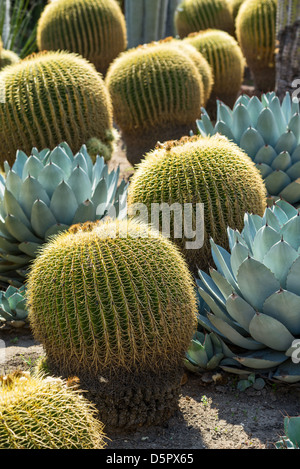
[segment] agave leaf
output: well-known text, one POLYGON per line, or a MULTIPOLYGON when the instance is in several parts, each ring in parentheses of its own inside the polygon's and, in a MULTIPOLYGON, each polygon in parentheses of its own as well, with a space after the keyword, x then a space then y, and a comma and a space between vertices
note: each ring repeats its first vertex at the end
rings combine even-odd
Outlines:
POLYGON ((45 235, 45 239, 46 241, 50 240, 50 238, 57 234, 58 234, 68 229, 69 229, 70 225, 68 225, 57 223, 49 228, 46 232, 45 235))
POLYGON ((289 93, 287 92, 284 97, 281 105, 283 116, 285 117, 286 123, 287 125, 289 121, 291 116, 292 105, 289 93))
MULTIPOLYGON (((21 178, 22 178, 23 169, 28 157, 27 156, 23 151, 19 150, 16 153, 16 158, 13 165, 11 169, 21 178)), ((8 167, 10 170, 9 166, 8 167)))
MULTIPOLYGON (((74 169, 71 174, 67 182, 73 191, 77 201, 78 205, 90 198, 92 185, 90 180, 86 172, 78 165, 74 169)), ((86 168, 87 170, 87 166, 85 163, 86 168)))
POLYGON ((203 114, 202 117, 202 123, 204 127, 204 129, 206 133, 206 135, 214 135, 215 131, 215 130, 209 117, 205 114, 203 114))
POLYGON ((6 177, 5 185, 6 189, 10 191, 14 196, 18 201, 21 186, 22 184, 22 180, 18 174, 14 171, 13 170, 9 170, 6 177))
POLYGON ((295 113, 291 119, 288 124, 288 129, 292 131, 295 136, 297 144, 300 140, 300 117, 299 113, 295 113))
POLYGON ((286 290, 280 290, 267 298, 263 306, 263 313, 268 315, 278 320, 294 335, 300 334, 300 296, 286 290))
POLYGON ((226 123, 222 121, 218 121, 215 126, 215 133, 220 133, 220 134, 225 136, 231 141, 235 142, 235 138, 231 130, 226 123))
POLYGON ((280 289, 280 284, 272 272, 263 264, 252 258, 247 258, 240 266, 237 276, 237 281, 241 292, 242 292, 241 296, 257 311, 261 311, 265 300, 273 293, 280 289))
POLYGON ((289 167, 286 172, 287 172, 287 174, 290 178, 293 181, 299 178, 300 176, 300 161, 295 162, 297 163, 291 164, 293 165, 289 167))
POLYGON ((280 136, 275 147, 275 151, 278 153, 284 152, 285 151, 289 153, 290 155, 295 150, 297 145, 297 141, 295 136, 293 132, 291 130, 287 130, 285 133, 280 136))
POLYGON ((270 226, 264 225, 256 234, 253 243, 252 249, 254 258, 260 262, 262 262, 266 254, 271 248, 274 244, 280 241, 281 237, 279 233, 270 226))
POLYGON ((210 268, 209 272, 211 277, 220 291, 223 296, 225 300, 233 293, 233 289, 231 285, 222 274, 215 269, 211 268, 210 268))
POLYGON ((73 219, 71 224, 82 223, 92 220, 95 220, 96 216, 96 209, 92 201, 90 200, 86 200, 79 205, 76 211, 73 219))
POLYGON ((233 111, 232 116, 232 125, 231 129, 237 143, 240 144, 240 140, 245 131, 251 127, 251 120, 249 114, 245 105, 240 102, 238 105, 236 105, 233 111))
MULTIPOLYGON (((72 160, 72 169, 70 177, 74 171, 75 168, 80 168, 87 176, 89 180, 88 174, 88 170, 87 161, 85 157, 82 153, 83 152, 78 152, 74 157, 72 160)), ((68 178, 68 182, 69 184, 69 180, 68 178)))
POLYGON ((242 326, 243 329, 249 332, 249 325, 252 319, 256 312, 250 304, 242 298, 235 294, 233 294, 227 298, 226 305, 227 310, 232 319, 242 326))
POLYGON ((238 241, 243 245, 246 247, 248 247, 246 242, 240 233, 237 229, 233 229, 229 227, 227 227, 227 232, 230 250, 231 251, 236 241, 238 241))
POLYGON ((274 96, 271 100, 269 104, 269 106, 273 113, 276 118, 277 125, 280 133, 282 134, 286 131, 287 123, 282 111, 280 101, 278 97, 279 96, 274 96))
POLYGON ((37 254, 41 247, 41 243, 36 243, 25 241, 27 242, 20 243, 19 248, 21 252, 23 252, 29 256, 33 258, 35 258, 37 254))
POLYGON ((241 264, 249 255, 250 254, 249 249, 242 244, 237 241, 233 247, 231 251, 231 266, 233 274, 236 278, 238 270, 241 264))
POLYGON ((300 381, 300 365, 294 363, 289 359, 277 368, 272 377, 283 382, 291 384, 296 383, 300 381))
POLYGON ((55 164, 60 168, 61 168, 64 173, 64 177, 67 181, 72 171, 72 162, 63 147, 59 146, 53 150, 49 156, 49 163, 50 161, 55 164))
POLYGON ((66 225, 70 225, 71 224, 78 206, 76 198, 73 191, 69 185, 63 180, 57 187, 54 192, 51 199, 50 205, 50 209, 52 212, 58 223, 62 223, 66 225))
POLYGON ((275 158, 276 158, 277 154, 273 147, 270 145, 263 145, 257 153, 254 159, 254 162, 258 164, 264 164, 270 166, 275 158))
POLYGON ((287 200, 282 194, 283 194, 284 190, 291 182, 291 180, 289 176, 284 171, 280 170, 275 170, 265 178, 265 182, 266 188, 267 190, 270 195, 280 195, 287 200))
POLYGON ((262 313, 256 313, 249 325, 249 330, 253 338, 257 341, 262 343, 266 346, 274 350, 285 352, 290 346, 294 339, 294 337, 283 324, 276 319, 262 313))
POLYGON ((296 203, 299 201, 300 197, 300 183, 299 179, 296 181, 294 181, 289 184, 282 190, 281 191, 279 195, 288 202, 292 204, 296 203))
POLYGON ((225 321, 229 323, 232 322, 226 310, 222 306, 221 304, 217 303, 205 289, 198 286, 198 290, 200 295, 203 299, 210 309, 210 310, 214 312, 214 314, 225 321))
POLYGON ((299 280, 300 276, 300 257, 298 257, 294 262, 290 268, 290 269, 287 275, 286 282, 286 289, 291 292, 295 294, 300 296, 300 284, 299 280))
POLYGON ((51 161, 41 170, 41 171, 37 179, 44 188, 47 193, 49 198, 51 198, 56 187, 64 180, 65 176, 63 171, 61 168, 51 161))
POLYGON ((20 242, 26 241, 39 242, 39 238, 36 237, 29 228, 18 219, 9 213, 5 219, 5 221, 6 227, 9 232, 14 238, 20 242))
POLYGON ((29 175, 37 179, 38 176, 40 172, 43 168, 44 166, 40 159, 33 155, 29 156, 24 165, 22 175, 22 179, 25 180, 29 175))
POLYGON ((216 245, 211 238, 210 242, 212 250, 212 256, 218 270, 223 274, 226 279, 232 286, 236 292, 240 292, 239 291, 238 285, 233 275, 231 267, 231 262, 230 255, 225 249, 220 246, 216 245))
POLYGON ((272 169, 275 170, 280 170, 285 171, 291 166, 292 162, 290 154, 288 151, 283 151, 278 154, 278 155, 273 161, 271 165, 272 169))
POLYGON ((265 179, 273 172, 272 168, 268 165, 264 163, 256 163, 256 167, 259 171, 263 179, 265 179))
POLYGON ((57 223, 57 221, 52 212, 49 208, 44 202, 40 200, 36 200, 33 205, 31 215, 31 225, 36 235, 43 239, 44 239, 45 234, 49 227, 57 223))
POLYGON ((286 214, 288 218, 289 219, 298 214, 299 212, 294 206, 282 199, 280 199, 276 201, 273 207, 273 208, 277 206, 281 208, 286 214))
MULTIPOLYGON (((281 208, 280 204, 278 204, 275 202, 273 206, 271 208, 272 211, 277 218, 281 226, 282 226, 287 222, 289 221, 289 218, 286 212, 281 208)), ((297 211, 296 212, 297 214, 297 211)))
POLYGON ((261 343, 255 340, 250 337, 246 337, 240 334, 235 327, 222 319, 218 317, 213 314, 209 313, 208 318, 218 331, 233 344, 245 349, 252 350, 256 350, 260 349, 264 347, 261 343))
POLYGON ((264 348, 264 349, 259 350, 249 353, 238 355, 234 357, 240 364, 246 367, 256 369, 267 369, 275 367, 285 362, 288 359, 284 353, 277 352, 270 350, 264 348))
POLYGON ((256 129, 252 127, 248 127, 242 135, 240 141, 239 146, 254 160, 260 148, 264 146, 264 140, 256 129))
POLYGON ((260 133, 264 140, 266 145, 267 144, 275 147, 280 135, 274 115, 270 109, 266 106, 260 113, 258 118, 256 127, 258 132, 260 133))
POLYGON ((4 238, 5 237, 0 236, 0 251, 6 252, 11 254, 20 252, 19 251, 18 247, 18 243, 16 241, 15 243, 11 242, 4 238))
POLYGON ((264 265, 270 269, 278 280, 282 288, 286 288, 286 278, 289 271, 294 261, 298 258, 298 254, 296 250, 289 245, 283 238, 282 240, 273 245, 269 251, 266 254, 263 260, 264 265))
POLYGON ((29 220, 31 216, 31 212, 33 204, 37 199, 42 200, 45 204, 49 206, 50 200, 45 190, 39 182, 34 177, 28 176, 23 183, 20 192, 19 198, 20 204, 29 220))
POLYGON ((7 215, 8 214, 12 214, 17 218, 29 228, 30 228, 30 223, 28 219, 23 210, 14 196, 10 191, 6 189, 4 192, 3 203, 4 201, 4 207, 7 215))
POLYGON ((201 368, 206 368, 207 362, 208 362, 208 358, 206 353, 205 348, 199 341, 192 339, 189 345, 186 355, 187 358, 192 361, 193 364, 195 364, 201 368))
POLYGON ((300 161, 300 144, 299 144, 294 151, 291 156, 292 158, 292 160, 295 164, 295 162, 300 161))
POLYGON ((263 108, 263 106, 261 102, 257 96, 252 96, 254 97, 251 97, 247 106, 247 109, 251 120, 251 124, 252 126, 256 126, 259 115, 263 108))
POLYGON ((299 212, 298 214, 289 220, 285 223, 281 230, 281 233, 285 241, 289 244, 297 251, 300 245, 300 219, 299 212))
POLYGON ((217 121, 223 121, 230 129, 232 125, 232 112, 230 108, 222 102, 220 101, 218 101, 217 106, 217 121))

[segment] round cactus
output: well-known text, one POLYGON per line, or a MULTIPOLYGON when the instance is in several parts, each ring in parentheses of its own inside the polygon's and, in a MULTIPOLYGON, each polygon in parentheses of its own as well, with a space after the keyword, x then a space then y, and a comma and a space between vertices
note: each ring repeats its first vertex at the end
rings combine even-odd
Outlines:
POLYGON ((26 373, 18 371, 0 378, 0 449, 103 449, 106 445, 103 425, 97 418, 96 408, 75 389, 67 386, 67 382, 49 377, 37 376, 31 376, 26 373))
POLYGON ((246 0, 228 0, 229 5, 231 9, 234 20, 234 22, 236 18, 238 13, 241 6, 246 0))
POLYGON ((236 40, 226 32, 218 30, 208 30, 189 35, 184 41, 194 46, 206 59, 212 68, 214 76, 214 83, 209 102, 209 107, 215 107, 215 101, 218 99, 229 105, 233 105, 238 95, 243 79, 245 61, 241 50, 236 40))
POLYGON ((115 121, 120 128, 127 147, 127 158, 133 164, 140 161, 145 152, 154 148, 157 141, 179 138, 183 135, 188 135, 195 125, 195 119, 199 116, 202 100, 201 92, 203 83, 199 72, 193 60, 178 48, 162 43, 151 43, 122 53, 111 65, 106 76, 106 83, 112 99, 115 121))
POLYGON ((59 0, 48 4, 41 15, 38 25, 37 32, 37 42, 39 50, 65 50, 80 54, 94 64, 98 71, 105 74, 109 65, 118 54, 127 48, 126 26, 125 19, 120 7, 115 0, 59 0))
POLYGON ((176 10, 174 18, 176 29, 179 36, 183 38, 194 32, 198 32, 210 28, 218 29, 226 31, 230 34, 234 34, 234 22, 230 7, 226 0, 183 0, 179 5, 176 10))
POLYGON ((2 48, 2 50, 0 50, 0 70, 2 69, 6 66, 11 65, 20 61, 20 57, 14 52, 10 50, 7 50, 2 48))
POLYGON ((239 43, 253 77, 256 88, 260 91, 266 92, 274 90, 275 84, 275 49, 276 27, 276 20, 277 0, 246 0, 240 7, 236 20, 236 32, 239 43))
POLYGON ((33 146, 40 150, 47 148, 53 149, 62 142, 66 141, 75 153, 92 138, 97 138, 105 145, 110 153, 113 149, 113 124, 111 100, 107 89, 103 80, 92 64, 76 54, 60 52, 50 52, 37 54, 8 67, 0 72, 0 82, 4 84, 4 102, 0 106, 0 145, 1 159, 5 158, 12 165, 17 151, 20 149, 29 154, 33 146))
POLYGON ((87 396, 96 402, 100 419, 108 428, 135 428, 140 425, 159 423, 169 417, 177 405, 184 354, 194 331, 196 318, 195 314, 196 302, 192 278, 185 262, 175 245, 144 224, 131 221, 114 221, 109 220, 96 224, 90 223, 75 225, 67 232, 59 235, 47 244, 33 263, 27 282, 29 311, 29 320, 35 337, 43 344, 51 372, 63 376, 78 375, 82 387, 91 393, 87 396))
MULTIPOLYGON (((243 226, 244 211, 262 214, 266 205, 266 190, 261 175, 250 158, 236 145, 230 142, 224 137, 215 136, 211 138, 192 137, 184 138, 177 142, 167 142, 155 151, 148 153, 138 167, 131 180, 128 197, 129 210, 132 204, 141 203, 147 205, 150 216, 152 211, 152 204, 157 203, 178 204, 191 203, 196 220, 197 214, 197 204, 204 204, 204 219, 202 229, 204 233, 203 246, 186 249, 187 236, 173 238, 181 249, 190 267, 194 271, 197 265, 207 269, 210 261, 210 252, 209 237, 216 237, 220 245, 227 246, 227 240, 226 229, 228 225, 238 228, 243 226)), ((176 231, 171 226, 170 235, 176 231)))

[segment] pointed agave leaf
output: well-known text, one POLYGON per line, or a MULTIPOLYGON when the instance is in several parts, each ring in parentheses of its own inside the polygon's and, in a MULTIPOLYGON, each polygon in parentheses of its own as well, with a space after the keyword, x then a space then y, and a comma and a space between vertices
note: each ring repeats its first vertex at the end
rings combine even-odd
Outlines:
POLYGON ((71 175, 74 170, 77 167, 81 168, 81 169, 88 177, 88 168, 86 159, 82 152, 80 152, 76 154, 72 162, 72 170, 71 175))
POLYGON ((225 300, 233 293, 233 289, 232 286, 221 273, 216 270, 217 269, 210 268, 209 272, 211 277, 222 294, 225 300))
POLYGON ((249 325, 252 319, 256 312, 252 306, 242 298, 235 294, 233 294, 227 298, 226 305, 227 310, 232 319, 242 326, 245 331, 249 332, 249 325))
POLYGON ((290 130, 288 130, 280 136, 277 142, 275 147, 275 151, 278 153, 284 152, 285 151, 291 154, 295 149, 297 145, 297 141, 295 136, 293 132, 290 130))
POLYGON ((219 304, 211 297, 209 293, 202 288, 198 286, 198 290, 200 295, 213 313, 218 317, 223 319, 223 321, 230 322, 232 322, 231 321, 228 314, 224 308, 219 304))
POLYGON ((5 237, 0 236, 0 251, 6 252, 11 254, 15 254, 19 252, 18 245, 18 243, 13 243, 4 238, 5 237))
POLYGON ((231 266, 233 274, 236 278, 238 270, 242 262, 248 257, 249 253, 249 248, 247 248, 242 244, 237 241, 233 247, 231 251, 231 266))
POLYGON ((273 113, 276 118, 277 125, 280 133, 283 134, 286 130, 287 126, 285 117, 283 114, 281 107, 280 101, 278 97, 279 96, 274 96, 271 100, 269 106, 273 113))
POLYGON ((232 125, 232 112, 228 106, 223 103, 219 101, 218 100, 217 113, 217 121, 223 121, 230 129, 232 125))
POLYGON ((288 360, 285 362, 277 368, 272 377, 275 378, 280 381, 291 384, 300 382, 300 365, 298 362, 297 364, 292 362, 291 360, 288 360))
POLYGON ((73 170, 70 177, 67 182, 73 191, 77 201, 78 205, 89 199, 91 197, 91 193, 92 185, 90 180, 86 172, 78 165, 73 170))
POLYGON ((108 203, 108 188, 106 182, 104 178, 103 178, 99 180, 99 181, 92 196, 92 201, 96 208, 96 212, 99 216, 101 214, 103 215, 107 207, 108 203))
POLYGON ((287 221, 288 223, 289 218, 285 211, 275 202, 273 206, 271 208, 272 211, 277 218, 281 226, 283 226, 287 221))
POLYGON ((293 263, 298 257, 298 252, 282 239, 282 240, 278 242, 269 250, 265 256, 263 261, 264 265, 270 269, 278 280, 282 288, 286 288, 286 278, 289 271, 293 263))
POLYGON ((219 304, 223 307, 225 307, 225 299, 224 297, 214 282, 211 277, 204 272, 198 270, 198 274, 203 286, 208 293, 216 300, 217 300, 219 304))
POLYGON ((286 172, 287 172, 287 174, 290 178, 293 181, 297 180, 300 176, 300 161, 295 162, 297 163, 291 164, 293 165, 289 167, 286 172))
POLYGON ((46 241, 50 240, 53 236, 62 232, 69 229, 70 225, 67 225, 58 223, 54 225, 53 225, 46 231, 45 235, 45 239, 46 241))
POLYGON ((231 130, 228 125, 224 122, 222 121, 218 121, 215 126, 215 133, 220 133, 220 134, 225 136, 231 141, 235 142, 235 138, 231 130))
POLYGON ((270 109, 266 106, 260 113, 258 118, 256 127, 258 131, 262 136, 266 144, 268 144, 274 147, 276 144, 280 135, 274 115, 270 109))
POLYGON ((251 124, 252 126, 256 126, 259 115, 263 108, 263 106, 261 102, 257 96, 253 96, 249 101, 248 106, 247 104, 247 109, 251 120, 251 124))
POLYGON ((269 175, 273 173, 272 167, 264 163, 256 163, 256 167, 260 173, 263 179, 266 179, 269 175))
POLYGON ((20 190, 19 201, 20 199, 20 204, 29 220, 31 216, 31 212, 33 204, 37 199, 42 200, 45 204, 49 206, 50 200, 46 192, 40 183, 34 177, 28 176, 25 180, 20 190))
POLYGON ((11 214, 15 216, 17 218, 29 228, 30 228, 30 223, 19 203, 10 191, 6 189, 4 193, 4 199, 3 197, 4 207, 7 214, 11 214))
POLYGON ((242 292, 241 296, 257 311, 261 311, 265 300, 273 293, 280 289, 280 284, 271 271, 263 264, 252 258, 247 258, 240 266, 237 276, 237 281, 241 292, 242 292))
POLYGON ((291 117, 292 104, 291 101, 290 94, 287 92, 285 96, 282 101, 282 105, 281 105, 283 116, 285 117, 286 123, 287 125, 291 117))
POLYGON ((299 213, 299 211, 289 203, 284 200, 280 199, 276 201, 274 205, 280 207, 286 214, 289 220, 290 219, 292 218, 299 213))
POLYGON ((245 130, 240 140, 239 146, 254 160, 260 148, 264 146, 264 140, 256 129, 252 127, 250 127, 245 130))
POLYGON ((53 225, 57 224, 57 221, 52 212, 46 204, 42 200, 37 200, 33 205, 31 215, 31 225, 33 229, 37 236, 38 236, 42 239, 44 239, 46 231, 53 225))
POLYGON ((55 190, 52 196, 50 204, 50 209, 53 213, 57 221, 62 224, 69 225, 71 224, 78 206, 73 190, 70 187, 65 181, 62 181, 55 190))
POLYGON ((14 163, 11 169, 18 174, 19 177, 22 178, 23 169, 26 162, 28 158, 26 154, 23 151, 19 150, 16 153, 16 158, 14 163))
POLYGON ((49 158, 49 162, 55 163, 59 168, 61 168, 64 173, 64 179, 68 179, 71 173, 72 169, 72 161, 67 154, 63 147, 59 146, 58 146, 50 153, 49 158))
POLYGON ((13 216, 14 215, 9 214, 6 218, 5 220, 5 224, 7 229, 13 237, 19 241, 19 242, 28 241, 37 242, 37 244, 40 240, 29 230, 27 226, 23 224, 20 220, 13 216))
POLYGON ((189 360, 191 360, 192 364, 196 365, 201 368, 206 368, 207 362, 208 362, 208 358, 205 349, 205 347, 197 340, 192 339, 189 345, 186 355, 189 360))
POLYGON ((94 221, 96 218, 96 209, 92 201, 90 200, 86 200, 78 206, 71 224, 82 223, 89 221, 94 221))
POLYGON ((245 337, 238 332, 233 326, 224 321, 220 318, 212 314, 207 314, 210 321, 221 334, 225 337, 233 344, 245 349, 252 350, 258 350, 264 347, 263 345, 257 341, 254 340, 250 337, 245 337))
POLYGON ((273 161, 271 165, 272 169, 275 170, 280 170, 285 171, 291 166, 292 162, 290 154, 288 151, 284 151, 280 152, 277 153, 279 153, 278 155, 273 161))
POLYGON ((232 125, 232 132, 234 136, 237 143, 240 144, 240 140, 245 131, 251 127, 251 120, 249 114, 245 105, 241 103, 235 107, 233 111, 232 118, 233 118, 232 125))
POLYGON ((59 184, 63 181, 65 176, 63 170, 58 166, 54 163, 50 161, 43 169, 38 176, 38 180, 45 190, 50 198, 52 197, 53 193, 59 184))
POLYGON ((265 225, 257 232, 253 242, 253 246, 252 249, 254 258, 259 261, 263 262, 264 257, 274 244, 276 244, 281 238, 280 234, 270 226, 265 225))
POLYGON ((249 330, 253 339, 262 343, 266 346, 274 350, 284 352, 288 349, 295 338, 294 337, 283 324, 276 319, 262 313, 256 313, 256 314, 251 321, 249 326, 249 330))
POLYGON ((291 267, 288 273, 286 281, 286 289, 291 292, 295 294, 300 296, 300 284, 299 280, 300 276, 300 257, 298 257, 294 262, 291 267))
POLYGON ((211 238, 210 242, 212 250, 212 254, 213 258, 218 270, 223 274, 227 281, 231 284, 235 291, 239 291, 237 283, 233 275, 231 267, 231 257, 229 253, 225 249, 220 246, 216 245, 211 238))
POLYGON ((276 158, 277 154, 273 147, 270 145, 263 145, 259 150, 256 155, 254 159, 254 162, 258 164, 261 163, 270 166, 275 158, 276 158))
POLYGON ((281 226, 281 225, 280 221, 271 208, 267 208, 264 213, 262 220, 264 225, 266 224, 275 230, 275 231, 280 232, 281 226))
POLYGON ((203 114, 202 117, 202 124, 203 124, 206 135, 210 135, 210 136, 214 135, 215 131, 211 121, 209 117, 205 114, 203 114))
POLYGON ((282 194, 283 194, 284 189, 292 182, 289 176, 284 171, 280 170, 275 170, 265 178, 264 183, 265 181, 266 188, 267 190, 270 195, 280 195, 284 198, 282 194))
POLYGON ((21 186, 22 184, 22 180, 18 174, 14 171, 10 170, 7 174, 5 184, 6 189, 10 191, 14 196, 18 201, 21 186))
POLYGON ((33 155, 31 155, 26 161, 24 165, 22 175, 22 179, 25 180, 28 176, 29 175, 37 179, 40 172, 43 168, 44 166, 40 159, 33 155))
POLYGON ((297 144, 300 140, 300 117, 299 113, 295 113, 291 119, 288 124, 288 129, 292 131, 295 136, 297 144))
POLYGON ((283 199, 292 204, 295 204, 300 201, 300 181, 298 180, 292 182, 281 190, 280 194, 279 194, 283 199))
POLYGON ((286 222, 282 228, 281 233, 285 241, 289 244, 296 250, 298 250, 300 246, 300 217, 299 212, 298 214, 286 222))
POLYGON ((264 349, 258 350, 253 352, 240 355, 234 357, 239 363, 245 367, 252 368, 257 370, 261 369, 262 370, 273 368, 285 362, 288 359, 284 353, 276 352, 272 350, 264 349))
POLYGON ((33 258, 35 258, 37 254, 41 247, 41 244, 37 243, 30 242, 26 241, 27 242, 20 243, 19 247, 20 251, 24 253, 33 258))
POLYGON ((92 178, 93 184, 92 191, 94 192, 95 189, 101 177, 102 172, 105 165, 104 158, 102 157, 97 156, 93 167, 92 178))
POLYGON ((300 296, 286 290, 280 290, 267 298, 263 306, 263 313, 272 317, 279 321, 294 335, 300 334, 300 296))

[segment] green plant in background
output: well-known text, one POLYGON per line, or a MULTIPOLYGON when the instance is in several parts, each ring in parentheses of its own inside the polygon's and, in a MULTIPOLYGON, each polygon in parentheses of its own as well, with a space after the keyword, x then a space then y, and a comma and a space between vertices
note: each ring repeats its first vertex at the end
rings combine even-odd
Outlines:
POLYGON ((285 434, 275 445, 275 449, 300 449, 300 416, 293 417, 287 416, 284 419, 284 428, 285 434))
POLYGON ((25 325, 27 322, 28 310, 27 312, 25 285, 24 285, 19 288, 13 286, 9 286, 6 290, 0 290, 0 324, 3 323, 11 325, 14 327, 19 327, 25 325))
POLYGON ((151 43, 122 53, 110 66, 105 81, 112 100, 115 120, 121 131, 127 147, 127 159, 133 164, 139 162, 147 151, 154 148, 157 142, 181 137, 183 135, 189 135, 191 127, 196 125, 193 119, 199 117, 200 108, 202 100, 201 92, 203 87, 202 78, 193 60, 177 47, 172 46, 167 43, 151 43))
POLYGON ((103 449, 106 445, 106 437, 103 424, 98 420, 95 407, 77 390, 68 386, 63 380, 40 376, 32 376, 24 372, 17 371, 8 375, 0 377, 0 449, 103 449))
POLYGON ((2 48, 0 51, 0 70, 9 65, 11 65, 20 61, 20 58, 15 52, 8 50, 2 48))
POLYGON ((198 32, 208 29, 216 29, 225 31, 231 34, 234 34, 234 23, 230 7, 227 0, 182 0, 176 10, 174 18, 176 30, 180 38, 183 38, 187 36, 191 33, 198 32))
POLYGON ((89 150, 89 140, 96 137, 102 144, 102 156, 109 159, 113 150, 114 135, 113 126, 112 105, 108 91, 103 80, 92 64, 81 57, 67 52, 47 52, 33 55, 18 63, 4 69, 0 73, 0 79, 4 86, 4 102, 0 104, 0 149, 1 157, 0 162, 2 166, 5 157, 11 165, 14 160, 17 150, 22 149, 25 153, 29 153, 32 147, 53 149, 63 141, 67 141, 73 152, 77 152, 85 142, 89 150))
POLYGON ((139 45, 148 43, 160 40, 168 36, 175 36, 174 17, 175 10, 181 0, 125 0, 125 17, 127 26, 128 46, 129 48, 133 48, 139 45))
POLYGON ((62 376, 78 376, 82 386, 97 405, 100 419, 108 428, 131 429, 164 421, 171 416, 177 406, 183 369, 182 361, 196 324, 196 300, 193 280, 185 262, 175 245, 145 225, 131 221, 105 220, 101 223, 77 225, 58 235, 46 245, 33 263, 27 281, 29 312, 29 319, 34 336, 44 345, 50 372, 62 376))
POLYGON ((274 90, 275 84, 275 49, 276 27, 276 18, 277 0, 246 0, 240 7, 236 20, 236 32, 239 44, 246 59, 247 64, 253 76, 255 87, 260 91, 265 92, 274 90))
POLYGON ((231 35, 224 31, 216 30, 207 30, 199 33, 191 34, 183 40, 195 47, 206 59, 212 69, 214 77, 214 84, 209 101, 208 106, 214 110, 216 106, 216 99, 221 100, 229 106, 233 105, 238 96, 243 79, 245 62, 242 52, 236 40, 231 35))
POLYGON ((217 101, 217 119, 215 127, 207 113, 204 109, 202 118, 197 121, 198 130, 202 136, 213 135, 217 133, 224 135, 243 149, 255 163, 263 178, 269 195, 276 199, 280 197, 293 204, 300 203, 300 186, 299 182, 300 172, 300 127, 299 104, 297 99, 292 99, 288 92, 281 104, 276 94, 272 92, 262 95, 261 100, 255 96, 251 98, 246 95, 241 95, 237 100, 232 110, 222 102, 217 101))
POLYGON ((298 210, 283 200, 279 200, 272 207, 268 207, 262 217, 252 214, 245 213, 244 229, 240 232, 231 228, 227 230, 230 248, 229 253, 211 239, 212 253, 216 269, 210 268, 210 276, 200 270, 197 282, 199 294, 203 300, 199 310, 198 321, 206 330, 215 332, 228 344, 240 348, 226 355, 220 364, 224 369, 235 372, 242 370, 251 371, 257 370, 274 379, 289 383, 300 382, 300 366, 297 356, 297 346, 300 341, 300 302, 299 271, 300 267, 299 246, 300 218, 298 210))
POLYGON ((47 50, 53 51, 58 50, 64 50, 80 54, 94 64, 97 70, 103 74, 105 74, 109 65, 127 46, 126 26, 124 16, 118 3, 114 0, 61 0, 49 3, 42 13, 38 23, 37 34, 37 43, 40 51, 47 50))
POLYGON ((0 7, 0 36, 2 36, 5 49, 15 52, 19 56, 23 58, 37 50, 36 39, 36 23, 32 20, 38 18, 41 10, 44 6, 46 0, 2 0, 0 7))
MULTIPOLYGON (((201 227, 197 225, 197 229, 204 237, 203 246, 186 247, 187 241, 191 241, 185 233, 175 236, 173 214, 171 218, 170 236, 181 249, 191 269, 195 271, 197 265, 202 268, 207 269, 211 258, 209 240, 212 235, 224 248, 228 243, 226 229, 229 224, 240 230, 244 222, 244 212, 248 211, 262 215, 266 206, 266 193, 264 184, 260 174, 249 157, 234 144, 229 142, 226 138, 216 136, 211 138, 187 137, 175 142, 166 142, 147 154, 144 159, 137 167, 136 171, 131 180, 128 192, 128 210, 134 204, 142 203, 147 206, 150 224, 152 215, 152 204, 179 204, 192 203, 194 230, 196 229, 197 205, 203 203, 204 217, 201 227)), ((191 235, 192 239, 200 244, 200 240, 191 235)), ((198 213, 198 224, 202 218, 198 213)))
POLYGON ((195 372, 201 372, 204 370, 213 370, 217 368, 220 362, 224 357, 222 341, 212 332, 208 334, 198 331, 197 330, 188 348, 184 361, 185 368, 190 371, 195 372))
POLYGON ((29 157, 22 151, 17 152, 16 159, 12 167, 5 163, 5 176, 0 181, 0 265, 1 279, 5 282, 18 286, 23 282, 29 266, 40 247, 44 243, 54 234, 67 229, 73 224, 101 219, 108 213, 117 217, 122 217, 126 208, 127 186, 124 179, 118 187, 119 169, 109 172, 103 158, 98 156, 94 164, 87 152, 85 144, 75 156, 66 143, 62 143, 52 151, 45 149, 39 153, 34 147, 29 157))

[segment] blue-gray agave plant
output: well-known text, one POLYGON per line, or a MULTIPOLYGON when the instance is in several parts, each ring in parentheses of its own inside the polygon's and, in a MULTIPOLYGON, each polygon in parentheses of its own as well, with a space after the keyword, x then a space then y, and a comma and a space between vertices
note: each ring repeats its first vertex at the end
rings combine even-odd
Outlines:
POLYGON ((121 218, 125 215, 127 204, 127 183, 123 180, 118 186, 119 178, 119 168, 109 173, 103 157, 97 156, 94 164, 87 151, 85 144, 75 156, 66 143, 62 143, 53 150, 45 149, 39 152, 34 147, 29 157, 22 151, 17 152, 15 161, 11 169, 7 162, 4 163, 5 174, 0 181, 0 279, 7 283, 19 286, 23 283, 25 275, 31 262, 35 257, 40 246, 44 243, 53 235, 68 228, 73 224, 99 220, 108 215, 121 218))
POLYGON ((198 129, 201 135, 205 136, 220 133, 237 144, 252 158, 263 177, 269 195, 276 198, 280 197, 292 204, 297 204, 300 200, 300 120, 298 99, 293 99, 288 92, 281 104, 274 92, 262 95, 261 100, 255 96, 251 97, 244 95, 239 96, 232 110, 221 101, 217 101, 217 117, 215 126, 211 121, 206 111, 202 108, 202 117, 197 122, 198 129))
POLYGON ((291 383, 300 381, 300 218, 299 211, 285 201, 280 200, 266 210, 263 217, 257 215, 245 214, 244 227, 241 233, 228 227, 229 252, 211 241, 212 253, 216 268, 210 268, 210 275, 200 270, 197 282, 201 303, 198 320, 206 330, 215 332, 222 341, 227 344, 226 356, 219 365, 224 369, 242 373, 246 370, 262 372, 272 378, 291 383))

